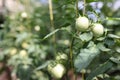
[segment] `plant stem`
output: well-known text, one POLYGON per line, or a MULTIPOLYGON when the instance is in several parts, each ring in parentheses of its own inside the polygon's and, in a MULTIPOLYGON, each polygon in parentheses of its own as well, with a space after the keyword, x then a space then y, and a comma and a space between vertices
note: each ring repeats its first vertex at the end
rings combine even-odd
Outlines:
POLYGON ((78 14, 78 0, 76 0, 76 19, 79 15, 78 14))
POLYGON ((82 73, 82 80, 84 80, 84 73, 82 73))
POLYGON ((83 17, 85 15, 86 9, 86 0, 83 0, 84 4, 83 13, 83 17))
MULTIPOLYGON (((53 10, 52 5, 52 0, 49 0, 49 8, 50 20, 52 31, 54 31, 55 30, 54 25, 53 15, 53 11, 52 8, 53 10)), ((55 33, 52 38, 53 44, 54 44, 55 54, 56 52, 56 38, 55 33)))
POLYGON ((70 50, 70 59, 71 67, 74 71, 74 67, 73 64, 74 66, 73 61, 73 49, 72 49, 74 41, 74 36, 71 41, 70 50))
MULTIPOLYGON (((70 59, 70 63, 71 67, 69 68, 73 69, 73 73, 74 72, 74 68, 73 55, 73 44, 75 39, 73 35, 70 46, 70 51, 69 55, 70 59)), ((78 14, 78 0, 76 0, 76 4, 75 2, 76 8, 76 12, 75 10, 76 14, 76 19, 79 15, 78 14)))
POLYGON ((54 28, 53 15, 53 13, 52 8, 53 10, 52 5, 52 0, 49 0, 49 11, 50 15, 51 27, 54 28))

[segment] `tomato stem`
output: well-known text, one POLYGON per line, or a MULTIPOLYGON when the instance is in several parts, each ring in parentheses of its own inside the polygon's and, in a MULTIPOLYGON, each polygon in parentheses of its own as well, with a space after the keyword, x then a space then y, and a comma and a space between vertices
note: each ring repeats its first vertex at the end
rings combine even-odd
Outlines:
MULTIPOLYGON (((74 70, 74 67, 73 64, 74 66, 73 61, 73 49, 72 49, 74 41, 74 39, 76 38, 72 37, 70 48, 70 55, 69 53, 70 59, 70 64, 72 69, 74 70)), ((78 16, 78 0, 76 0, 75 5, 76 3, 76 19, 78 16)))
POLYGON ((78 14, 78 0, 76 0, 76 19, 79 15, 78 14))
MULTIPOLYGON (((53 32, 55 30, 54 26, 54 22, 53 18, 54 20, 53 13, 52 0, 49 0, 49 9, 50 17, 50 21, 52 29, 53 32)), ((54 45, 55 52, 56 54, 56 35, 54 33, 52 40, 54 45)))
POLYGON ((73 67, 74 64, 73 63, 73 49, 72 49, 74 41, 74 36, 71 41, 70 50, 70 58, 71 68, 74 69, 74 65, 73 67))

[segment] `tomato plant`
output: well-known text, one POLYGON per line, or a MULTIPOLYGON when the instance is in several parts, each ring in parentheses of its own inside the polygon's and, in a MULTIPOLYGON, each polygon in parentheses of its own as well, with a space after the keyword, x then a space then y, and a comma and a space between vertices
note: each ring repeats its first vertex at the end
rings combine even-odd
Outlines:
MULTIPOLYGON (((0 31, 0 59, 1 63, 10 68, 10 74, 11 78, 16 76, 16 79, 25 80, 95 80, 93 79, 100 80, 120 80, 120 74, 119 76, 120 69, 120 65, 119 67, 120 61, 120 26, 120 13, 119 9, 113 9, 117 1, 115 0, 71 0, 43 0, 43 2, 39 2, 39 0, 21 0, 17 2, 22 5, 23 10, 20 9, 18 12, 7 14, 4 15, 5 19, 4 23, 0 23, 0 28, 2 25, 2 29, 0 31)), ((1 71, 4 68, 0 68, 1 71)))

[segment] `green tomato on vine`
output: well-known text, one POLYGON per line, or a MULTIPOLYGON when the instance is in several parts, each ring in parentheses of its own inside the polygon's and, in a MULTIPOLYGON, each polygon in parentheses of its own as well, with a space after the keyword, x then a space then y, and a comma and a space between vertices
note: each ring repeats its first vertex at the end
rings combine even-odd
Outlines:
POLYGON ((47 69, 48 71, 51 75, 53 77, 56 79, 58 79, 62 78, 66 71, 66 70, 63 64, 57 63, 56 65, 52 65, 52 63, 48 65, 47 69))
POLYGON ((78 17, 76 20, 76 29, 79 31, 86 31, 89 27, 89 23, 90 25, 88 18, 86 17, 78 17))
POLYGON ((99 37, 103 35, 104 33, 104 29, 103 25, 99 23, 95 23, 94 25, 93 23, 92 30, 93 34, 95 37, 99 37))

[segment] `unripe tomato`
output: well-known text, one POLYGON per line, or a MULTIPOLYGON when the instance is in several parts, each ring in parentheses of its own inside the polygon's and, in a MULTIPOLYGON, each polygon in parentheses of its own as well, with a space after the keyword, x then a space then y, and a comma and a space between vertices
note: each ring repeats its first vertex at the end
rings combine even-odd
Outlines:
POLYGON ((51 74, 57 79, 63 78, 61 77, 64 75, 65 71, 65 67, 61 64, 57 64, 56 66, 52 68, 51 74))
POLYGON ((59 54, 55 57, 56 59, 57 60, 68 60, 68 56, 66 54, 62 53, 63 54, 59 54))
POLYGON ((11 56, 16 54, 17 53, 17 49, 15 48, 14 48, 10 50, 10 54, 11 56))
POLYGON ((59 63, 58 63, 53 67, 52 65, 48 65, 48 71, 54 78, 58 79, 62 78, 62 77, 66 71, 65 67, 63 67, 65 66, 59 63))
POLYGON ((22 46, 22 48, 26 49, 30 46, 29 45, 27 42, 23 42, 21 46, 22 46))
POLYGON ((104 29, 103 25, 102 25, 98 23, 94 23, 96 24, 93 24, 92 31, 95 37, 99 37, 103 35, 104 31, 104 29))
POLYGON ((27 56, 27 51, 25 50, 21 50, 19 54, 20 54, 20 57, 27 57, 28 55, 27 56))
POLYGON ((25 12, 22 12, 21 15, 22 18, 27 18, 28 16, 29 15, 25 12))
POLYGON ((79 31, 86 31, 87 30, 89 26, 89 22, 88 18, 84 17, 80 17, 76 19, 76 29, 79 31))
POLYGON ((34 27, 35 31, 40 31, 40 26, 38 25, 34 27))

